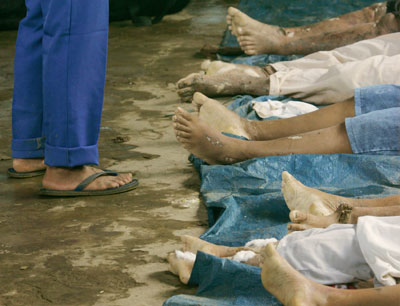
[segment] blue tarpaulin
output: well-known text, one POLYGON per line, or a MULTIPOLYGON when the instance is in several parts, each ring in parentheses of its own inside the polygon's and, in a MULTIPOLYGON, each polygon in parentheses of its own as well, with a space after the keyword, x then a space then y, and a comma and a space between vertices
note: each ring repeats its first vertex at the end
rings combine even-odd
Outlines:
MULTIPOLYGON (((304 184, 337 195, 362 198, 386 196, 399 193, 400 181, 400 156, 355 155, 349 154, 333 154, 331 155, 290 155, 259 158, 228 166, 209 166, 193 156, 191 160, 201 176, 201 194, 208 213, 210 228, 200 238, 210 242, 230 246, 240 246, 253 239, 274 237, 279 239, 285 235, 289 211, 285 204, 281 190, 281 171, 288 171, 304 184)), ((191 275, 190 284, 199 286, 196 296, 180 295, 168 299, 163 305, 167 306, 216 305, 220 306, 229 305, 281 305, 278 301, 262 287, 259 268, 250 266, 227 259, 223 259, 199 252, 191 275)), ((315 22, 326 18, 333 17, 367 6, 375 2, 368 0, 335 0, 329 1, 305 0, 242 0, 238 8, 252 17, 267 23, 283 26, 293 26, 315 22)), ((251 107, 252 96, 244 96, 236 99, 230 108, 242 116, 254 120, 260 120, 251 107)), ((237 58, 234 62, 262 66, 272 62, 296 58, 276 55, 261 55, 259 56, 237 58)), ((237 43, 230 33, 226 31, 222 46, 233 46, 237 43)), ((258 97, 257 101, 264 101, 270 98, 275 100, 288 101, 283 97, 258 97)))
MULTIPOLYGON (((341 196, 365 198, 372 197, 382 197, 399 193, 400 181, 400 156, 390 156, 343 154, 315 155, 293 155, 258 158, 232 165, 211 166, 192 156, 192 161, 201 175, 201 194, 208 213, 210 229, 200 237, 212 243, 230 246, 240 246, 253 239, 274 237, 279 239, 287 233, 288 211, 281 190, 281 172, 287 171, 308 186, 341 196)), ((184 295, 175 296, 165 302, 165 306, 180 305, 271 305, 279 304, 275 298, 263 289, 260 278, 260 269, 226 259, 222 259, 203 253, 198 253, 190 283, 200 286, 196 297, 184 295)), ((251 108, 251 97, 244 96, 237 98, 230 108, 244 117, 257 120, 257 116, 251 108)), ((258 97, 259 101, 277 97, 258 97)), ((284 103, 288 99, 280 98, 284 103)))

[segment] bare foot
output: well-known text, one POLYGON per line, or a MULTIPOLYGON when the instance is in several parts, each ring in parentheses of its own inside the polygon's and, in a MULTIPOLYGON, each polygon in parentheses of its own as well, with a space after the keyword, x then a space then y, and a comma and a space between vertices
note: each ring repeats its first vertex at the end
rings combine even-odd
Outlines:
POLYGON ((290 210, 295 210, 319 216, 328 216, 332 214, 336 211, 340 204, 347 204, 351 205, 350 200, 346 198, 330 194, 305 186, 286 171, 282 172, 282 192, 287 205, 290 210))
POLYGON ((234 256, 238 252, 246 249, 242 247, 229 247, 220 245, 216 245, 195 237, 186 235, 180 237, 184 245, 182 250, 186 252, 190 252, 195 254, 199 251, 220 257, 227 257, 234 256))
POLYGON ((183 146, 188 151, 210 164, 231 164, 248 159, 250 158, 246 155, 246 146, 247 141, 237 139, 225 136, 218 131, 209 126, 206 122, 200 120, 199 116, 195 114, 191 114, 178 107, 173 118, 174 124, 174 131, 177 139, 183 146))
MULTIPOLYGON (((88 166, 83 166, 81 167, 69 168, 51 167, 47 167, 46 173, 43 179, 42 184, 44 188, 52 190, 73 190, 85 179, 93 174, 94 174, 103 170, 88 166)), ((129 183, 132 181, 132 173, 125 173, 117 176, 106 176, 98 177, 83 190, 102 190, 119 187, 129 183)))
POLYGON ((339 214, 336 212, 330 215, 326 216, 317 216, 300 211, 296 210, 290 212, 289 217, 294 224, 288 224, 288 231, 301 231, 306 230, 312 228, 325 228, 333 224, 339 223, 339 214))
POLYGON ((340 294, 335 289, 315 283, 306 278, 290 266, 278 253, 275 248, 274 244, 268 244, 266 248, 263 251, 263 256, 265 260, 262 268, 261 277, 264 288, 276 297, 283 305, 296 306, 301 306, 326 305, 329 294, 340 294))
POLYGON ((44 164, 44 160, 42 159, 20 159, 14 158, 13 161, 13 169, 17 172, 31 172, 39 170, 43 170, 47 168, 44 164))
POLYGON ((283 28, 276 26, 267 25, 251 18, 236 8, 230 7, 228 10, 227 21, 229 28, 236 37, 243 51, 248 55, 252 55, 269 53, 280 54, 284 51, 282 46, 284 45, 288 38, 287 34, 283 28))
POLYGON ((193 99, 192 103, 195 108, 199 114, 199 119, 207 123, 211 127, 221 132, 231 133, 232 134, 245 137, 248 139, 253 139, 247 129, 251 130, 249 120, 241 117, 232 111, 227 108, 216 100, 211 99, 200 93, 195 93, 193 99))
POLYGON ((242 94, 258 95, 257 96, 268 94, 269 90, 269 74, 262 68, 255 66, 229 64, 225 64, 221 62, 212 62, 205 68, 203 63, 203 69, 206 69, 206 73, 193 73, 178 81, 177 86, 179 91, 177 91, 183 102, 190 102, 192 99, 195 92, 200 92, 208 96, 212 97, 242 94))
POLYGON ((179 256, 179 258, 177 255, 179 251, 178 251, 168 254, 167 259, 169 263, 169 271, 178 276, 179 276, 181 282, 185 284, 187 284, 188 283, 193 269, 194 261, 190 260, 189 260, 183 256, 179 256))

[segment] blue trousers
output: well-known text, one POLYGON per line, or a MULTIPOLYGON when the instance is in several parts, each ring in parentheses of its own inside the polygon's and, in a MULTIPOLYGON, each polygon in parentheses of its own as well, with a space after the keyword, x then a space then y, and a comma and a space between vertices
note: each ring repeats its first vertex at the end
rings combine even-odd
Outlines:
POLYGON ((50 166, 69 167, 91 164, 98 164, 98 152, 97 143, 99 134, 104 94, 107 55, 108 33, 108 0, 26 0, 27 16, 20 22, 16 46, 14 72, 14 90, 12 114, 12 158, 45 158, 45 163, 50 166))

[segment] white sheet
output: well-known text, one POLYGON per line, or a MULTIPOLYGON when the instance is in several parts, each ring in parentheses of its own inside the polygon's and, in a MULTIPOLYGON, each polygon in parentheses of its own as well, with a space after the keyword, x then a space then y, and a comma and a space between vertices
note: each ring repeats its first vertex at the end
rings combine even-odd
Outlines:
POLYGON ((353 97, 355 88, 381 84, 400 84, 400 32, 385 35, 362 41, 330 51, 320 51, 296 60, 276 63, 272 65, 277 72, 270 76, 270 94, 278 96, 289 96, 317 104, 325 104, 341 102, 353 97))
POLYGON ((400 217, 375 217, 367 216, 358 219, 357 231, 357 235, 360 247, 366 261, 373 271, 377 281, 383 285, 388 286, 396 284, 396 278, 400 279, 400 217))
POLYGON ((261 102, 257 101, 252 101, 252 106, 255 111, 259 117, 264 118, 273 117, 284 118, 288 118, 312 112, 319 109, 317 107, 311 104, 302 102, 294 101, 290 101, 285 103, 278 101, 270 100, 261 102))
POLYGON ((337 284, 353 282, 359 279, 367 280, 374 276, 379 285, 395 285, 400 276, 400 217, 378 217, 366 216, 358 219, 358 226, 350 225, 334 224, 325 229, 312 229, 300 232, 295 232, 284 237, 279 243, 277 249, 280 255, 284 257, 294 268, 307 277, 321 284, 337 284))

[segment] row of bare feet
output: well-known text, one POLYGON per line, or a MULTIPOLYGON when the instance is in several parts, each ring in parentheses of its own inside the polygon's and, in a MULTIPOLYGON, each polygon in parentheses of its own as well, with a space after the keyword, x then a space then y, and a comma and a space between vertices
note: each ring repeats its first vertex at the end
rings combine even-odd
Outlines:
MULTIPOLYGON (((323 305, 329 295, 333 294, 332 288, 321 285, 309 280, 294 269, 282 258, 276 250, 276 243, 270 243, 257 254, 260 258, 260 267, 262 267, 261 278, 264 287, 280 301, 285 305, 323 305)), ((216 245, 194 237, 188 236, 181 236, 181 240, 183 244, 182 251, 177 251, 168 255, 169 267, 170 271, 179 277, 182 283, 188 284, 194 265, 195 257, 187 255, 189 254, 195 254, 199 251, 223 258, 230 257, 235 250, 241 248, 235 248, 216 245)))
MULTIPOLYGON (((177 82, 178 93, 184 103, 191 101, 195 92, 201 92, 210 97, 241 94, 261 95, 268 94, 269 90, 269 74, 266 70, 256 66, 238 65, 216 61, 205 61, 202 65, 200 73, 193 73, 177 82)), ((241 47, 246 54, 251 55, 267 53, 280 53, 287 39, 285 31, 281 27, 267 25, 253 19, 235 8, 231 7, 228 9, 227 22, 229 28, 237 38, 241 47)))
MULTIPOLYGON (((332 293, 330 288, 322 286, 307 279, 291 267, 276 251, 276 243, 268 243, 265 248, 258 249, 251 246, 239 247, 229 247, 213 244, 192 236, 180 236, 183 246, 181 250, 168 254, 169 270, 178 276, 183 284, 189 282, 195 259, 195 254, 199 251, 223 258, 230 258, 241 252, 255 252, 256 258, 251 257, 245 263, 262 266, 262 280, 264 287, 285 305, 316 305, 325 300, 327 296, 332 293)), ((289 230, 303 230, 316 227, 324 228, 334 223, 338 223, 338 219, 335 213, 340 204, 344 203, 346 198, 322 192, 304 185, 287 172, 282 172, 282 192, 287 205, 291 212, 289 217, 294 224, 289 225, 289 230)))
MULTIPOLYGON (((31 172, 45 169, 46 171, 42 181, 43 188, 54 190, 63 190, 68 191, 73 190, 83 181, 88 177, 102 170, 89 166, 76 167, 72 168, 50 167, 45 165, 43 159, 13 159, 13 169, 17 172, 31 172)), ((132 173, 124 173, 117 176, 106 176, 98 177, 83 190, 103 190, 117 188, 132 182, 132 173)))

